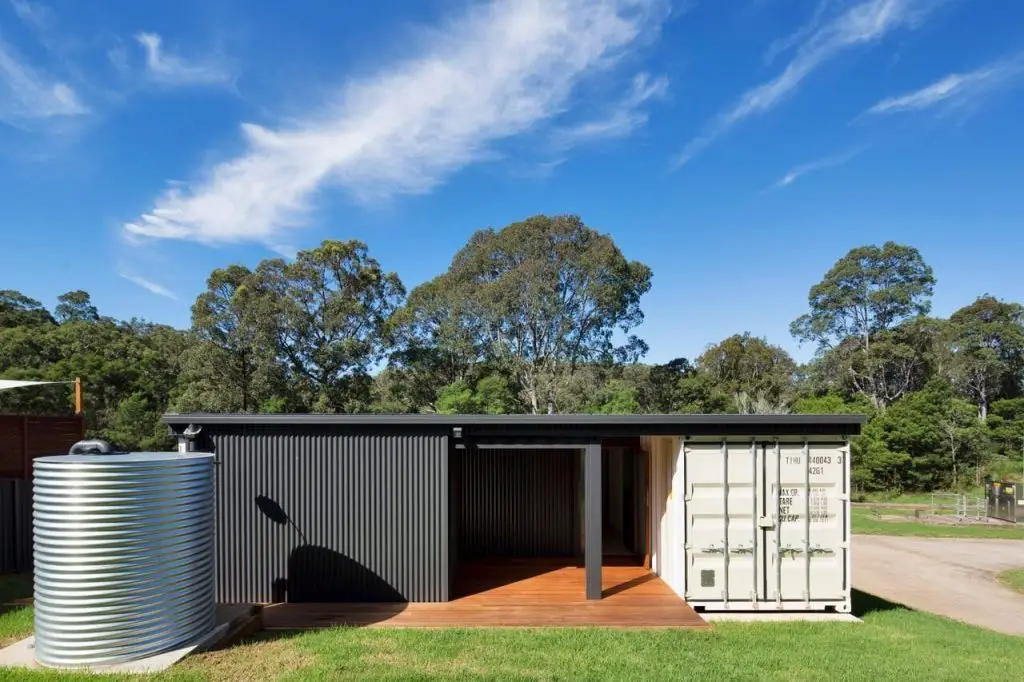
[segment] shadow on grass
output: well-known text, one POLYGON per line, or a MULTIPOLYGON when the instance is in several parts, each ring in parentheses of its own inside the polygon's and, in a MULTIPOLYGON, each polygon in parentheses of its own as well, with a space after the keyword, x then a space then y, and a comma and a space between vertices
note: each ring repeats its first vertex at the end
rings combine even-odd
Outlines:
POLYGON ((329 629, 330 628, 316 628, 312 629, 286 630, 260 630, 254 633, 238 638, 233 638, 220 642, 206 651, 219 652, 241 648, 251 645, 257 645, 261 643, 288 640, 329 629))
POLYGON ((909 611, 913 610, 904 605, 889 601, 880 597, 853 588, 852 593, 852 614, 862 619, 865 615, 878 612, 895 611, 909 611))
POLYGON ((0 575, 0 605, 2 605, 24 599, 31 598, 33 594, 33 582, 31 573, 24 573, 20 574, 4 574, 0 575))
POLYGON ((17 612, 31 607, 26 605, 6 604, 0 604, 0 619, 6 615, 17 612))

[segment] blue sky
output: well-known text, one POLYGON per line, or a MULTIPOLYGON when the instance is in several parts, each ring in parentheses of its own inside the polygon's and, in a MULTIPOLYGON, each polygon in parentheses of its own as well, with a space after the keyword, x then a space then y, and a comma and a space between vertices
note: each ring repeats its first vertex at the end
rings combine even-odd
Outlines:
POLYGON ((190 305, 211 269, 313 247, 325 238, 359 239, 410 288, 440 272, 473 231, 541 213, 577 213, 655 271, 653 290, 643 299, 651 361, 690 356, 734 332, 751 331, 805 359, 813 352, 790 339, 787 324, 805 310, 807 291, 848 248, 891 240, 916 246, 937 272, 934 312, 944 316, 983 293, 1024 301, 1024 32, 1024 3, 957 0, 568 0, 291 3, 213 0, 149 3, 0 0, 0 288, 16 288, 51 305, 64 290, 86 288, 104 314, 188 326, 190 305))

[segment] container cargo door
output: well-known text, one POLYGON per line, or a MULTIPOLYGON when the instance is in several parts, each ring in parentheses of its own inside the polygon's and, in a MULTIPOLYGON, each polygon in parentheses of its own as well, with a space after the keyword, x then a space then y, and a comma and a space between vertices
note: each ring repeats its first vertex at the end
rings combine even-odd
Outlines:
POLYGON ((695 601, 758 600, 764 584, 760 558, 758 521, 760 516, 762 477, 760 470, 761 453, 756 443, 727 441, 718 443, 686 443, 683 450, 684 460, 686 533, 685 544, 687 559, 686 584, 686 598, 695 601))
POLYGON ((687 442, 683 446, 685 502, 686 599, 709 609, 822 609, 827 605, 843 608, 848 601, 848 532, 846 476, 848 451, 844 443, 737 441, 687 442))
POLYGON ((844 600, 847 589, 846 554, 848 547, 846 533, 847 492, 844 485, 848 451, 843 444, 819 444, 813 443, 780 443, 765 446, 768 492, 770 526, 767 530, 767 596, 770 601, 783 602, 801 601, 808 605, 816 601, 844 600))

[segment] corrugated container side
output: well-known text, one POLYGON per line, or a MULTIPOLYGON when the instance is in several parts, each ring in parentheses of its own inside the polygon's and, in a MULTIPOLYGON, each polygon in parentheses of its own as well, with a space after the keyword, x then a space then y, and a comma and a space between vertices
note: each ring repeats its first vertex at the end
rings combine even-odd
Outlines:
POLYGON ((447 434, 404 431, 366 432, 343 427, 314 426, 206 425, 198 447, 212 446, 217 456, 217 598, 222 602, 322 601, 446 601, 449 596, 449 446, 447 434))
POLYGON ((465 558, 498 557, 536 557, 573 556, 578 553, 579 518, 577 510, 579 454, 577 450, 471 450, 462 455, 461 552, 465 558))

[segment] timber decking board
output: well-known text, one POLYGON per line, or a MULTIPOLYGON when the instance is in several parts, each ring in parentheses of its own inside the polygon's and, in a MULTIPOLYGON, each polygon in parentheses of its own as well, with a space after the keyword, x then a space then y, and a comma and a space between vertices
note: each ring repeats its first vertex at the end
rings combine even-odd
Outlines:
POLYGON ((658 577, 639 566, 606 566, 602 569, 604 599, 587 601, 584 594, 585 576, 583 567, 570 563, 551 561, 512 560, 505 562, 482 562, 463 565, 454 587, 454 600, 440 603, 344 603, 326 604, 292 603, 267 606, 262 610, 265 629, 286 630, 339 626, 431 628, 458 627, 582 627, 593 626, 623 628, 678 627, 707 627, 706 623, 658 577))

